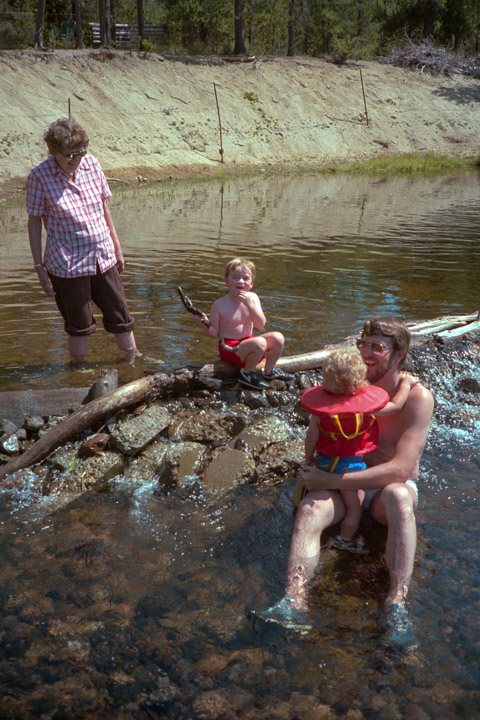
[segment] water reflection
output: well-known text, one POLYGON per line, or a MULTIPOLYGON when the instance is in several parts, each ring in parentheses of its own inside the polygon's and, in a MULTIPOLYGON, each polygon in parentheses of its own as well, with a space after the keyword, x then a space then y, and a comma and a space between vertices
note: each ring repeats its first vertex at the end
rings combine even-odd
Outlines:
MULTIPOLYGON (((131 307, 137 321, 138 346, 170 367, 215 356, 215 348, 185 313, 175 289, 181 284, 197 306, 207 311, 223 289, 222 272, 226 260, 243 253, 257 263, 257 292, 261 295, 271 329, 281 329, 286 337, 286 353, 304 352, 356 332, 365 316, 376 312, 397 313, 412 321, 450 313, 469 313, 477 308, 480 273, 478 177, 472 174, 431 180, 404 178, 385 180, 328 176, 270 177, 266 174, 256 178, 185 185, 160 184, 152 188, 116 190, 111 206, 128 261, 124 280, 131 307)), ((59 385, 85 385, 107 363, 119 364, 113 340, 99 329, 91 342, 91 372, 81 376, 65 368, 66 346, 62 325, 52 300, 42 295, 31 267, 23 208, 1 211, 3 231, 0 276, 1 388, 46 387, 54 380, 59 385)), ((124 379, 128 379, 127 368, 120 369, 124 379)))

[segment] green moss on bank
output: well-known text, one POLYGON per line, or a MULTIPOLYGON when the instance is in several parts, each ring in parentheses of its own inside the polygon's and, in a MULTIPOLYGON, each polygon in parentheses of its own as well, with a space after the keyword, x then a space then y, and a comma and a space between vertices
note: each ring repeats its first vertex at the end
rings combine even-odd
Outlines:
POLYGON ((460 172, 480 166, 480 157, 465 158, 437 155, 433 153, 428 153, 423 155, 408 154, 389 156, 382 155, 363 162, 356 162, 343 167, 341 171, 350 174, 359 174, 389 176, 396 175, 429 175, 446 174, 460 172))

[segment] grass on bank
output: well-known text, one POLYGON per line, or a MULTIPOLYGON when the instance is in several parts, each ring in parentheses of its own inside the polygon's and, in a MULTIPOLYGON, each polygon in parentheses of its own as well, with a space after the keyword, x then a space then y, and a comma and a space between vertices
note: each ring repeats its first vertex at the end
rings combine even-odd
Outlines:
POLYGON ((361 162, 355 162, 342 167, 340 171, 350 174, 359 174, 389 176, 396 175, 425 175, 448 174, 480 167, 480 157, 463 158, 439 155, 428 153, 423 155, 407 154, 389 156, 383 155, 361 162))

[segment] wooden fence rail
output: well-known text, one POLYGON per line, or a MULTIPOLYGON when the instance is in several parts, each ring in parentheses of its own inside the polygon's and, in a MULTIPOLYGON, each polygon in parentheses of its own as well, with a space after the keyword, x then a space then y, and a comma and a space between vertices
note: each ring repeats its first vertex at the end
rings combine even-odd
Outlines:
MULTIPOLYGON (((133 48, 138 46, 138 38, 139 36, 137 24, 115 24, 115 48, 133 48)), ((153 42, 160 42, 164 37, 166 30, 166 23, 154 24, 145 24, 144 26, 144 33, 143 38, 153 42)), ((88 23, 92 31, 93 43, 93 47, 100 47, 100 23, 88 23)))

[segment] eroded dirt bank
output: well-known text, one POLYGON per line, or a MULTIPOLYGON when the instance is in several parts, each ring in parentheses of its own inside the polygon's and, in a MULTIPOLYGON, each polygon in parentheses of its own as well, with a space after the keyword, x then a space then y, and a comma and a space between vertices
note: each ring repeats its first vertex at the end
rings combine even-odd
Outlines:
POLYGON ((0 143, 0 184, 4 191, 22 187, 27 172, 46 155, 42 135, 49 123, 70 111, 89 131, 91 152, 98 156, 109 177, 132 180, 219 172, 221 167, 219 122, 215 94, 216 87, 221 121, 224 168, 229 171, 244 165, 318 166, 333 163, 365 159, 381 154, 434 152, 438 154, 469 156, 477 154, 480 129, 480 81, 467 76, 434 77, 376 62, 350 63, 342 67, 314 58, 259 58, 249 63, 231 63, 219 58, 145 57, 127 52, 81 51, 61 51, 41 53, 30 50, 0 52, 0 101, 2 108, 0 143), (369 126, 366 122, 360 69, 365 87, 369 126))

